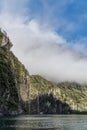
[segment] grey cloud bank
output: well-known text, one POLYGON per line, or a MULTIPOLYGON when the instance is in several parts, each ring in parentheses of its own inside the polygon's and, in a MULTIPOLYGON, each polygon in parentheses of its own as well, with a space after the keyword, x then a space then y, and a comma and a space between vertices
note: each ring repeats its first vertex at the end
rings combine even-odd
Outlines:
MULTIPOLYGON (((87 59, 85 55, 81 52, 79 51, 78 47, 72 46, 72 48, 67 46, 67 41, 60 36, 54 32, 46 29, 47 30, 42 30, 38 24, 37 22, 32 20, 33 21, 30 21, 28 25, 21 25, 21 27, 17 28, 14 29, 14 33, 12 33, 12 29, 9 33, 14 43, 13 51, 25 65, 28 69, 31 75, 32 74, 38 74, 43 76, 49 79, 57 82, 60 81, 69 81, 86 82, 87 78, 87 68, 86 70, 87 63, 87 59)), ((81 49, 79 45, 80 51, 81 49)))

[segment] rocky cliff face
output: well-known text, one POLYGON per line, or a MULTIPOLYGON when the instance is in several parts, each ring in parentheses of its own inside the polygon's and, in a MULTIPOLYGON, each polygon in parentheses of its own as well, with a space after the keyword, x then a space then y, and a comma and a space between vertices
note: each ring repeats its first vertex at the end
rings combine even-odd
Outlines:
POLYGON ((26 102, 28 105, 28 99, 29 99, 28 95, 29 91, 29 79, 30 77, 28 72, 25 68, 24 65, 22 65, 19 61, 10 50, 9 50, 11 46, 10 47, 11 43, 10 44, 9 40, 7 44, 2 44, 3 38, 4 37, 5 37, 3 33, 0 33, 0 112, 1 116, 3 113, 4 115, 9 114, 7 115, 12 114, 22 113, 26 111, 27 111, 26 108, 26 102), (10 46, 9 48, 6 46, 10 46))
POLYGON ((3 47, 7 48, 9 51, 12 46, 13 46, 9 38, 6 33, 7 32, 2 32, 0 29, 0 46, 3 47))

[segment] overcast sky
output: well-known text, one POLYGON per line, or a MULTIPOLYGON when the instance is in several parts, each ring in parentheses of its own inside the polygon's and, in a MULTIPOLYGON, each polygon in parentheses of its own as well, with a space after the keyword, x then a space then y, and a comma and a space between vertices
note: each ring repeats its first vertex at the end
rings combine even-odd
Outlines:
POLYGON ((26 67, 29 71, 30 74, 38 74, 45 77, 50 80, 57 81, 55 82, 62 81, 68 81, 87 82, 87 0, 33 0, 1 0, 0 3, 0 26, 5 30, 6 30, 14 46, 13 46, 12 50, 19 59, 26 67))

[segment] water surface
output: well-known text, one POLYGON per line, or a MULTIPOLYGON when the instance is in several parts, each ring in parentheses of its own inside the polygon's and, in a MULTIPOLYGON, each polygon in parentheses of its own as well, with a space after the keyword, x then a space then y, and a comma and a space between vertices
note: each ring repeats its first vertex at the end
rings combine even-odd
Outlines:
POLYGON ((9 118, 0 118, 0 130, 87 130, 87 115, 50 115, 34 116, 36 115, 31 116, 27 115, 29 116, 24 115, 24 116, 13 117, 9 118))

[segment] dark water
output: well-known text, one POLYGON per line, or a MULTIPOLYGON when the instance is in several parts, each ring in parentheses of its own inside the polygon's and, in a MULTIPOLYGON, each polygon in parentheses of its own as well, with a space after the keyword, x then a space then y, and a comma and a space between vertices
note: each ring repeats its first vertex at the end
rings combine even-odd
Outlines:
POLYGON ((44 116, 21 116, 10 118, 0 118, 0 130, 87 130, 87 115, 53 115, 55 116, 51 115, 48 115, 44 116))

